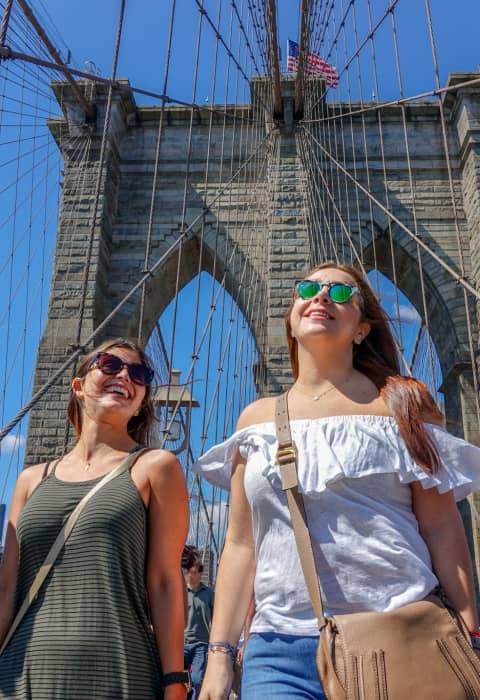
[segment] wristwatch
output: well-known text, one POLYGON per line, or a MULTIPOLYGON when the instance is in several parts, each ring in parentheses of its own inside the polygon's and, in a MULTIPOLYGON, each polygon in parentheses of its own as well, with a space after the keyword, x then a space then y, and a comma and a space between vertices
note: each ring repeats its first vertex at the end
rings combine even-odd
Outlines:
POLYGON ((183 671, 173 672, 167 673, 163 675, 162 684, 164 688, 170 685, 175 684, 181 684, 185 686, 188 693, 192 688, 190 674, 188 670, 181 670, 183 671))

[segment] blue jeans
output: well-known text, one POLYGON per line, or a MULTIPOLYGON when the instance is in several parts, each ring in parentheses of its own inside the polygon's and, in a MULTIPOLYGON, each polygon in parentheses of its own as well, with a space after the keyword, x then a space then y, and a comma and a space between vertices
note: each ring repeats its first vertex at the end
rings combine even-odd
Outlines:
POLYGON ((203 680, 205 673, 208 647, 208 643, 199 642, 184 645, 184 668, 190 670, 192 686, 195 690, 195 697, 198 696, 203 680))
POLYGON ((241 691, 241 700, 326 700, 316 671, 316 655, 318 644, 318 637, 306 637, 269 633, 254 633, 248 638, 243 664, 243 671, 241 691))

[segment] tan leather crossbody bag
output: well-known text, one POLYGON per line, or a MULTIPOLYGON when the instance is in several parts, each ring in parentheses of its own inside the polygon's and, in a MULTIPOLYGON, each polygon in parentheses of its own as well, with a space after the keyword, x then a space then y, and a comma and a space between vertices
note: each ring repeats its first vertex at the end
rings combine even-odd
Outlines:
POLYGON ((286 493, 298 551, 307 588, 318 623, 320 634, 316 663, 322 686, 328 700, 480 700, 480 662, 472 648, 468 631, 462 619, 443 595, 432 594, 420 601, 409 604, 390 612, 363 612, 325 617, 303 498, 297 487, 296 449, 291 437, 288 412, 287 393, 277 398, 276 411, 276 423, 278 442, 277 460, 280 466, 283 489, 286 493))

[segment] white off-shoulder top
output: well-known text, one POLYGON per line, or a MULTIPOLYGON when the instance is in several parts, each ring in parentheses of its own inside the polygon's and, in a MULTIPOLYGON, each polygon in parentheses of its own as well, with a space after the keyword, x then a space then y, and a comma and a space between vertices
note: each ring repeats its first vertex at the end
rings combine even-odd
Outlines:
MULTIPOLYGON (((349 415, 314 419, 291 420, 292 436, 297 445, 299 487, 304 496, 326 615, 369 610, 387 611, 422 598, 437 585, 428 550, 418 530, 418 523, 412 509, 410 482, 419 481, 425 489, 436 487, 441 494, 454 489, 457 500, 480 488, 480 449, 448 433, 440 426, 426 425, 437 446, 443 464, 435 474, 427 473, 411 458, 394 418, 374 415, 349 415)), ((196 472, 217 486, 228 488, 236 447, 247 461, 244 484, 252 511, 256 556, 255 597, 257 611, 250 631, 315 636, 318 630, 301 570, 285 494, 282 490, 279 469, 276 459, 277 442, 274 422, 267 422, 243 428, 224 442, 209 449, 193 466, 196 472)))

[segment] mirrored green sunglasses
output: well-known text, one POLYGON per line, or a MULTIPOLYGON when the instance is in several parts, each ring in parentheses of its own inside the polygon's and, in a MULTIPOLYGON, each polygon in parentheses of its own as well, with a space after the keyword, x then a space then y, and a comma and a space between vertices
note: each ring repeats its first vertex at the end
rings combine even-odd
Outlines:
POLYGON ((361 303, 364 303, 358 287, 342 283, 335 283, 319 282, 315 280, 302 280, 295 283, 296 292, 301 298, 306 300, 314 298, 322 289, 326 287, 328 296, 331 301, 341 304, 348 302, 352 298, 353 294, 358 294, 361 303))

